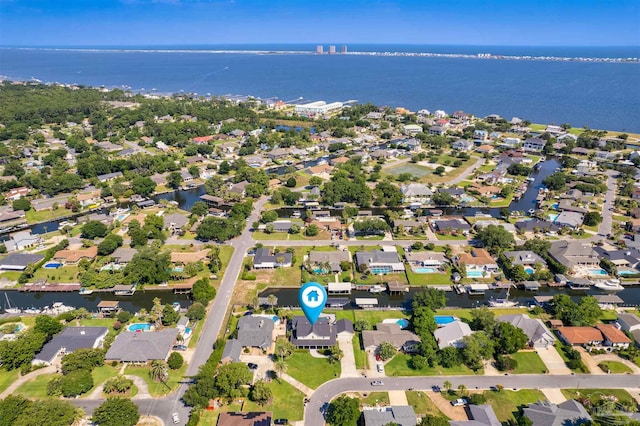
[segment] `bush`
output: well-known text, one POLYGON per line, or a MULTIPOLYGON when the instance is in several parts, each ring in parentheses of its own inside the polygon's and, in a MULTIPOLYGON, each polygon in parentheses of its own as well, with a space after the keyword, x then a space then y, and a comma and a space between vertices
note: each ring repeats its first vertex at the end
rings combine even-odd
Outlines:
POLYGON ((509 371, 513 370, 518 367, 517 366, 517 361, 511 357, 500 355, 499 354, 496 358, 496 364, 495 362, 496 368, 500 371, 509 371))
POLYGON ((86 370, 76 370, 62 377, 60 381, 60 388, 61 392, 64 397, 73 397, 88 392, 93 386, 93 379, 91 373, 86 370))
POLYGON ((134 315, 125 310, 123 310, 117 314, 117 318, 120 323, 123 324, 124 324, 130 321, 130 320, 133 316, 134 315))
POLYGON ((120 321, 116 321, 113 325, 113 329, 117 331, 118 330, 122 327, 122 323, 120 321))
POLYGON ((258 277, 254 274, 245 272, 244 274, 243 272, 241 279, 244 280, 251 281, 255 281, 257 278, 258 277))
POLYGON ((172 352, 169 357, 167 362, 170 369, 175 370, 181 368, 184 362, 183 356, 180 353, 176 352, 172 352))
POLYGON ((469 404, 476 405, 481 405, 486 403, 486 397, 482 394, 473 394, 468 397, 469 404))

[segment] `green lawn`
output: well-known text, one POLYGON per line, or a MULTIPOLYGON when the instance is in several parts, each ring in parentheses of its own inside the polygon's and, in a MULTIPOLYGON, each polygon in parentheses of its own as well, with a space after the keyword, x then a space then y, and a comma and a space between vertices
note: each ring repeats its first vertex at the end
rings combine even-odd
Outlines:
POLYGON ((428 175, 433 173, 433 170, 427 167, 412 163, 405 163, 398 166, 392 167, 385 169, 385 172, 395 176, 398 176, 403 173, 409 173, 418 178, 421 178, 428 175))
POLYGON ((439 240, 465 240, 469 238, 468 236, 462 235, 450 235, 436 234, 436 238, 439 240))
POLYGON ((488 173, 492 171, 496 168, 497 165, 495 164, 485 164, 475 169, 482 173, 488 173))
POLYGON ((360 333, 355 333, 352 342, 354 354, 355 365, 357 369, 366 369, 368 366, 368 358, 365 351, 362 349, 360 333))
POLYGON ((406 273, 410 286, 433 285, 452 285, 449 274, 441 273, 414 273, 408 265, 406 268, 406 273))
POLYGON ((308 351, 298 351, 291 355, 287 360, 287 374, 293 377, 307 386, 314 389, 326 382, 340 376, 341 367, 339 363, 330 364, 326 358, 315 358, 310 355, 308 351), (308 373, 313 370, 313 374, 308 373))
POLYGON ((121 328, 121 330, 116 330, 112 328, 117 319, 107 318, 83 318, 85 319, 75 320, 73 325, 82 326, 94 326, 107 327, 108 331, 108 334, 113 336, 117 335, 117 334, 126 327, 121 328))
POLYGON ((51 210, 35 211, 33 208, 25 212, 25 215, 28 223, 32 223, 51 220, 52 219, 61 217, 66 216, 72 214, 72 211, 61 206, 56 210, 51 210))
POLYGON ((193 333, 190 339, 189 340, 188 347, 190 348, 194 348, 198 342, 199 336, 202 330, 205 321, 204 319, 202 320, 197 322, 193 328, 193 333))
POLYGON ((18 369, 7 371, 3 369, 0 369, 0 393, 1 393, 10 386, 13 382, 17 380, 19 371, 18 369))
POLYGON ((60 268, 54 269, 46 269, 42 267, 35 271, 32 281, 46 279, 50 282, 59 282, 61 283, 76 282, 79 270, 77 266, 65 266, 60 268))
POLYGON ((47 388, 47 384, 52 378, 56 376, 55 374, 42 374, 27 382, 22 384, 14 393, 19 394, 29 398, 49 398, 46 392, 47 388))
POLYGON ((424 376, 447 375, 463 375, 484 374, 483 370, 479 370, 476 373, 467 367, 463 365, 450 368, 446 368, 439 366, 418 370, 410 368, 410 362, 411 356, 406 354, 399 353, 390 361, 385 366, 385 371, 388 376, 424 376))
POLYGON ((542 400, 546 399, 540 390, 527 389, 523 389, 518 391, 503 390, 499 392, 493 391, 485 391, 484 394, 487 400, 487 403, 491 405, 495 412, 498 419, 502 422, 506 422, 515 418, 515 414, 519 412, 519 407, 542 400))
POLYGON ((589 397, 593 403, 598 400, 604 395, 608 395, 616 397, 620 401, 634 401, 633 397, 629 393, 629 392, 623 389, 561 389, 563 395, 569 399, 576 399, 580 397, 589 397))
POLYGON ((258 240, 305 240, 301 233, 297 234, 291 234, 280 232, 274 232, 270 234, 262 231, 254 231, 252 234, 253 239, 258 240))
POLYGON ((152 379, 149 374, 150 367, 140 367, 128 366, 125 370, 125 374, 135 375, 144 379, 147 384, 151 396, 156 397, 166 395, 176 389, 182 380, 187 368, 187 364, 184 364, 179 370, 173 370, 169 369, 169 378, 166 383, 157 382, 152 379))
POLYGON ((545 365, 537 353, 533 351, 528 351, 524 352, 523 351, 510 355, 510 357, 516 360, 518 364, 516 369, 512 370, 514 374, 539 374, 546 373, 547 370, 545 365))
POLYGON ((633 372, 633 370, 624 364, 619 362, 613 361, 607 361, 597 364, 604 372, 611 374, 625 374, 629 373, 629 374, 633 372))
MULTIPOLYGON (((436 311, 436 315, 452 315, 461 319, 471 319, 471 313, 472 309, 458 308, 460 309, 441 309, 436 311)), ((490 309, 496 317, 503 315, 512 314, 522 314, 524 313, 533 316, 527 309, 528 308, 521 308, 495 309, 490 309)))
POLYGON ((360 400, 361 405, 371 406, 375 406, 379 404, 384 405, 389 405, 390 402, 388 392, 373 392, 366 394, 361 397, 360 400))
POLYGON ((367 235, 365 236, 356 236, 356 240, 363 240, 367 241, 376 240, 383 240, 384 236, 380 235, 367 235))
POLYGON ((405 392, 407 399, 408 404, 413 407, 416 414, 426 415, 427 414, 437 416, 443 416, 443 414, 425 393, 420 391, 409 391, 405 392))
POLYGON ((391 273, 382 275, 368 274, 365 279, 361 278, 366 275, 360 273, 356 273, 354 280, 354 284, 369 285, 381 285, 387 282, 392 281, 398 281, 407 284, 408 282, 406 274, 403 272, 401 273, 391 273))
POLYGON ((272 401, 269 405, 260 406, 251 401, 247 400, 243 407, 243 411, 272 411, 274 418, 285 418, 290 421, 298 421, 303 419, 304 403, 303 405, 304 394, 288 383, 283 380, 272 380, 268 385, 274 395, 272 401))

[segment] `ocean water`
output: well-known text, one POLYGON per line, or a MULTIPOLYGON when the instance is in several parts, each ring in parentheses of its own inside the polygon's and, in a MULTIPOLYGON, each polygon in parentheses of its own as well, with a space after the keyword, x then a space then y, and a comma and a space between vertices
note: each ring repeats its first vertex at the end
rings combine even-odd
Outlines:
MULTIPOLYGON (((640 132, 640 63, 614 63, 478 59, 431 57, 230 53, 210 53, 205 50, 314 51, 315 45, 234 45, 229 46, 168 46, 159 51, 149 51, 148 47, 89 49, 0 49, 0 75, 13 79, 38 79, 44 81, 111 87, 125 87, 135 91, 156 91, 160 93, 189 92, 207 95, 241 94, 268 98, 338 101, 355 100, 394 107, 402 106, 412 110, 423 109, 452 111, 460 109, 482 116, 495 113, 509 119, 514 116, 540 123, 568 123, 575 127, 586 125, 593 128, 640 132)), ((349 45, 349 51, 385 51, 510 55, 615 58, 639 57, 638 48, 614 47, 610 48, 457 46, 393 46, 349 45)))

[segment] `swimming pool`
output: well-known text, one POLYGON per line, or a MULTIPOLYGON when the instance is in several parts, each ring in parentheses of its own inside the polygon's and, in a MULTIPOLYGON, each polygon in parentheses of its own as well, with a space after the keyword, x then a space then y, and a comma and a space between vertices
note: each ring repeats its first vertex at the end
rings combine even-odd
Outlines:
POLYGON ((425 267, 418 267, 420 268, 415 268, 412 270, 416 273, 434 273, 436 272, 435 268, 425 267))
POLYGON ((372 267, 370 270, 372 274, 376 274, 374 275, 381 274, 386 274, 392 271, 390 267, 372 267))
POLYGON ((191 333, 192 329, 190 327, 186 327, 185 330, 185 334, 187 334, 187 335, 191 333))
POLYGON ((555 203, 551 205, 551 208, 555 209, 553 210, 558 210, 559 204, 560 203, 555 203))
POLYGON ((622 270, 617 272, 619 273, 617 274, 622 275, 633 275, 640 274, 640 271, 622 270))
POLYGON ((529 275, 534 273, 536 271, 531 267, 525 267, 524 269, 527 274, 529 274, 529 275))
POLYGON ((481 278, 484 276, 482 271, 472 270, 471 271, 467 271, 466 274, 468 278, 481 278))
POLYGON ((455 321, 455 317, 454 316, 446 315, 435 315, 434 318, 437 325, 440 326, 448 324, 455 321))
POLYGON ((185 269, 181 266, 176 266, 178 267, 175 267, 171 270, 174 272, 182 273, 184 270, 185 269))
POLYGON ((475 198, 467 195, 466 194, 461 196, 460 195, 460 200, 465 203, 470 203, 475 201, 475 198))
POLYGON ((129 214, 128 213, 124 213, 122 214, 118 214, 115 219, 116 221, 121 222, 129 216, 129 214))
POLYGON ((59 268, 63 266, 63 264, 58 262, 51 262, 44 265, 45 270, 46 269, 55 269, 59 268))
POLYGON ((607 275, 607 272, 604 270, 600 268, 598 269, 589 269, 588 271, 590 275, 607 275))
POLYGON ((123 266, 118 264, 109 264, 104 266, 99 270, 104 271, 117 271, 121 270, 123 266))
POLYGON ((406 319, 403 318, 399 319, 385 319, 381 322, 384 323, 395 323, 399 325, 401 329, 404 329, 408 327, 409 325, 409 321, 406 319))
POLYGON ((548 217, 550 222, 555 222, 559 216, 559 214, 549 214, 548 217))
POLYGON ((151 324, 145 323, 135 323, 128 326, 128 331, 140 332, 143 331, 150 331, 151 329, 151 324))

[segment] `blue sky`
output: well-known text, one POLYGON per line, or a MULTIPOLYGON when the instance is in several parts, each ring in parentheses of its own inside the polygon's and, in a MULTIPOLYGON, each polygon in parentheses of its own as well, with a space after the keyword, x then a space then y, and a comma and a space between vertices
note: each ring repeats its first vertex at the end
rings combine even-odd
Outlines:
POLYGON ((640 1, 636 0, 414 0, 322 0, 18 0, 0 0, 0 45, 61 46, 221 44, 254 43, 337 43, 441 44, 597 46, 618 45, 640 45, 640 1))

